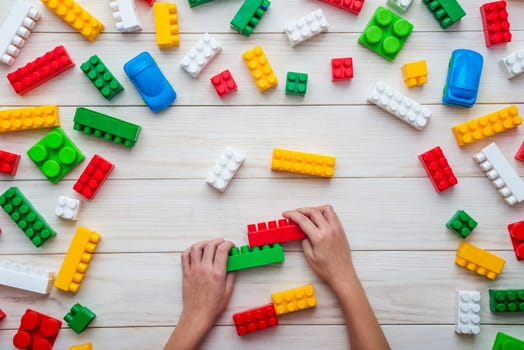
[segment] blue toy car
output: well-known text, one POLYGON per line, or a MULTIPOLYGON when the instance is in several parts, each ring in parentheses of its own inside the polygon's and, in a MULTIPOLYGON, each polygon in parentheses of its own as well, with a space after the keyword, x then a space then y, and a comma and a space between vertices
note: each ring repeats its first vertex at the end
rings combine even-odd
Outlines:
POLYGON ((164 110, 176 100, 176 93, 161 71, 151 55, 147 52, 143 52, 138 55, 127 62, 124 66, 124 70, 140 94, 144 101, 153 112, 158 112, 164 110))
POLYGON ((448 67, 448 72, 446 84, 443 91, 443 96, 442 100, 444 104, 469 108, 473 106, 476 101, 478 92, 483 63, 483 59, 482 55, 474 51, 465 49, 457 49, 452 52, 448 67))

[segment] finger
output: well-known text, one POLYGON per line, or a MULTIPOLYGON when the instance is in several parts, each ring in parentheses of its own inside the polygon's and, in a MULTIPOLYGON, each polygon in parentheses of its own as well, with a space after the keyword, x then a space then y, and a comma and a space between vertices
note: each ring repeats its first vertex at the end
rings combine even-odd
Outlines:
POLYGON ((235 273, 228 273, 226 277, 226 285, 225 296, 226 300, 229 300, 232 294, 234 288, 235 278, 235 273))
POLYGON ((282 214, 284 217, 289 219, 298 225, 301 229, 310 239, 314 239, 315 236, 319 234, 319 230, 317 226, 310 220, 311 219, 297 210, 293 210, 291 211, 287 211, 282 214))
POLYGON ((320 208, 320 209, 328 222, 328 223, 332 224, 336 224, 337 226, 341 228, 342 224, 338 216, 335 211, 331 205, 325 205, 321 207, 320 208))
POLYGON ((307 261, 309 262, 309 261, 313 256, 313 247, 310 241, 311 240, 306 239, 302 241, 302 248, 307 261))
POLYGON ((221 239, 217 239, 209 241, 206 244, 203 248, 203 255, 202 260, 205 264, 212 265, 215 257, 216 247, 224 241, 221 237, 221 239))
POLYGON ((329 225, 326 219, 319 208, 302 208, 297 210, 305 215, 309 217, 314 224, 320 229, 322 229, 328 227, 329 225))
POLYGON ((218 246, 215 254, 214 265, 215 267, 219 269, 225 273, 227 267, 227 263, 229 255, 229 253, 232 247, 234 247, 234 243, 230 241, 224 241, 218 246))
POLYGON ((182 270, 184 274, 190 270, 190 255, 189 250, 186 249, 182 254, 181 257, 182 270))
POLYGON ((190 248, 190 253, 191 265, 197 264, 198 263, 202 260, 203 250, 204 247, 207 242, 208 241, 202 241, 192 245, 190 248))

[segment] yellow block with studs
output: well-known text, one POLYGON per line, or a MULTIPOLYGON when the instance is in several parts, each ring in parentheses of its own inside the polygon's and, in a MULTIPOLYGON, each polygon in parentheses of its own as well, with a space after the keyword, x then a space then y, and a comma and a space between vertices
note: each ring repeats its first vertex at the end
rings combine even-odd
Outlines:
POLYGON ((332 177, 334 174, 334 170, 336 159, 337 157, 286 150, 275 148, 272 155, 271 169, 274 170, 325 177, 332 177))
POLYGON ((178 22, 177 6, 174 3, 154 2, 154 17, 155 23, 157 44, 159 48, 168 48, 180 45, 179 29, 178 22))
POLYGON ((288 313, 302 310, 315 307, 317 303, 314 289, 313 285, 309 284, 304 286, 280 292, 274 293, 271 295, 272 299, 277 315, 280 315, 288 313))

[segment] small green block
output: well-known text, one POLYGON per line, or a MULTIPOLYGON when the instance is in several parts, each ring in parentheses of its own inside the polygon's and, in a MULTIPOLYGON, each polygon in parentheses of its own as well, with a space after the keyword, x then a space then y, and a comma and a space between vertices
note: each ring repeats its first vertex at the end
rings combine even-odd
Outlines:
POLYGON ((524 350, 524 341, 513 337, 501 332, 498 332, 495 339, 492 349, 493 350, 524 350))
POLYGON ((232 28, 236 30, 240 33, 246 36, 250 36, 255 28, 266 12, 271 4, 269 0, 245 0, 243 4, 237 12, 233 18, 230 23, 232 28))
POLYGON ((32 205, 31 203, 22 193, 17 187, 9 187, 0 197, 0 204, 4 210, 36 247, 40 247, 48 240, 56 235, 56 231, 53 230, 45 220, 32 205))
POLYGON ((478 223, 470 216, 466 212, 462 210, 458 210, 453 216, 446 224, 445 226, 458 235, 459 237, 464 238, 468 237, 471 232, 477 227, 478 223))
POLYGON ((88 78, 99 91, 102 95, 102 96, 108 100, 110 100, 119 93, 123 91, 123 87, 97 55, 93 55, 85 62, 81 64, 80 68, 85 74, 88 78))
POLYGON ((456 0, 422 0, 426 5, 428 9, 433 15, 441 27, 444 29, 454 24, 467 14, 464 10, 456 0))
POLYGON ((289 72, 287 74, 286 90, 286 94, 296 95, 303 96, 305 95, 307 90, 307 86, 308 74, 305 73, 289 72))
POLYGON ((61 128, 56 128, 51 131, 27 151, 27 154, 45 176, 53 183, 57 183, 69 172, 85 158, 81 152, 65 133, 61 128))
POLYGON ((227 264, 227 272, 256 267, 283 262, 285 258, 283 249, 280 244, 274 244, 272 245, 267 245, 260 247, 254 247, 251 249, 246 245, 239 248, 234 246, 229 253, 227 264))
POLYGON ((501 290, 489 289, 490 303, 490 310, 493 312, 524 312, 524 289, 513 289, 501 290))
POLYGON ((359 43, 373 51, 387 60, 393 61, 401 49, 413 29, 413 24, 392 12, 392 11, 379 5, 358 40, 359 43))
POLYGON ((214 0, 188 0, 189 5, 191 8, 210 2, 214 0))
POLYGON ((70 328, 74 330, 78 334, 84 331, 96 316, 93 312, 86 307, 78 303, 71 308, 70 312, 65 315, 64 319, 68 324, 70 328))

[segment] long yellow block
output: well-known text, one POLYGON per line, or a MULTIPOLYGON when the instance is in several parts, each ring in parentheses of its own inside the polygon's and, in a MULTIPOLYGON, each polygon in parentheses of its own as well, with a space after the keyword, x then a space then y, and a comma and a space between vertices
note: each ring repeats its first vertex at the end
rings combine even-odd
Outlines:
POLYGON ((257 46, 252 49, 245 51, 242 56, 260 92, 262 92, 277 85, 278 84, 278 80, 261 46, 257 46))
POLYGON ((519 114, 517 106, 513 105, 507 107, 475 119, 470 120, 452 127, 452 131, 459 146, 463 146, 485 138, 505 131, 516 127, 522 123, 522 119, 519 114))
POLYGON ((456 264, 469 270, 475 272, 492 280, 493 280, 501 273, 505 263, 504 259, 466 242, 462 241, 459 246, 456 253, 456 264))
POLYGON ((76 293, 78 290, 83 279, 90 262, 92 255, 96 248, 98 242, 101 238, 99 234, 84 227, 78 227, 61 267, 54 284, 55 287, 63 291, 76 293))
POLYGON ((177 9, 176 4, 161 2, 154 2, 154 16, 156 31, 156 37, 158 48, 167 48, 175 46, 179 46, 180 42, 179 34, 178 19, 177 9))
POLYGON ((313 286, 310 284, 300 287, 272 294, 272 299, 277 315, 279 315, 301 310, 315 307, 317 303, 316 301, 316 297, 313 286))
POLYGON ((89 342, 89 343, 69 347, 68 350, 92 350, 92 343, 89 342))
POLYGON ((60 125, 57 105, 49 105, 47 106, 2 110, 0 110, 0 133, 26 130, 30 129, 47 128, 55 127, 60 125))
POLYGON ((332 177, 334 173, 334 169, 336 160, 336 157, 286 150, 275 148, 273 150, 271 168, 273 170, 290 172, 325 177, 332 177))

